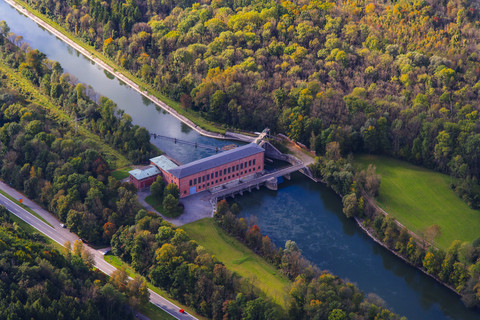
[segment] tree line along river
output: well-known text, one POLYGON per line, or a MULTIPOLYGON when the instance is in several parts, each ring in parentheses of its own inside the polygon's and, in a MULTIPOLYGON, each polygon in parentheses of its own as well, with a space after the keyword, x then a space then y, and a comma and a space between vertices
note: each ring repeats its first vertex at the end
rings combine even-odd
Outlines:
MULTIPOLYGON (((253 216, 263 233, 269 236, 276 245, 281 246, 289 239, 297 242, 305 257, 320 267, 356 284, 366 293, 373 293, 381 297, 390 309, 411 319, 480 319, 480 313, 464 307, 458 296, 418 270, 406 264, 365 235, 353 220, 346 219, 342 212, 341 202, 337 195, 323 185, 314 183, 298 173, 291 176, 293 180, 283 182, 278 191, 260 190, 236 199, 241 208, 241 215, 245 217, 253 216)), ((76 77, 79 81, 91 86, 99 93, 112 99, 119 107, 132 116, 134 124, 146 127, 150 132, 171 137, 214 146, 220 148, 233 142, 203 137, 149 101, 88 59, 3 1, 0 0, 0 20, 5 20, 15 34, 23 36, 24 40, 33 48, 37 48, 46 54, 48 58, 60 62, 66 72, 76 77)), ((171 156, 183 163, 189 162, 212 154, 214 151, 152 138, 152 143, 171 156)))

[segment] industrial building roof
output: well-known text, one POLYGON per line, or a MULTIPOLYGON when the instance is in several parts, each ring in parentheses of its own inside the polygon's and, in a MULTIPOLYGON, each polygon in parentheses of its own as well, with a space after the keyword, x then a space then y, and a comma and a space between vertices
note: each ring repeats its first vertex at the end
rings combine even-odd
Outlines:
POLYGON ((151 177, 157 175, 161 173, 159 169, 155 166, 153 165, 151 165, 147 167, 142 169, 136 169, 129 171, 129 174, 133 176, 136 180, 140 180, 151 177))
POLYGON ((149 160, 157 166, 157 167, 166 172, 170 170, 171 169, 178 167, 179 166, 165 156, 163 155, 152 158, 149 160))
POLYGON ((265 151, 263 148, 254 143, 251 143, 246 145, 211 156, 206 158, 200 159, 190 163, 176 167, 176 168, 169 170, 169 173, 180 179, 188 176, 232 162, 238 160, 242 159, 246 157, 254 155, 265 151))

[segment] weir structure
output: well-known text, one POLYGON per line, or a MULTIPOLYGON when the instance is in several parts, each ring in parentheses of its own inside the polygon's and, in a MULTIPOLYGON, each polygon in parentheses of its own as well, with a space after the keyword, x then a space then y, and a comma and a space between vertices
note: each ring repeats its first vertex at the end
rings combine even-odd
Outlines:
POLYGON ((316 182, 317 182, 309 168, 300 160, 294 156, 280 152, 277 148, 267 141, 263 140, 269 135, 269 129, 265 129, 260 133, 258 138, 253 141, 265 149, 265 158, 268 158, 288 162, 290 166, 267 173, 256 173, 254 176, 244 180, 240 179, 233 184, 225 185, 220 188, 213 188, 209 190, 212 196, 211 202, 215 203, 219 200, 238 195, 242 195, 246 192, 250 192, 255 189, 259 190, 261 186, 265 186, 271 190, 277 190, 279 178, 283 177, 290 181, 290 174, 299 170, 303 174, 316 182))

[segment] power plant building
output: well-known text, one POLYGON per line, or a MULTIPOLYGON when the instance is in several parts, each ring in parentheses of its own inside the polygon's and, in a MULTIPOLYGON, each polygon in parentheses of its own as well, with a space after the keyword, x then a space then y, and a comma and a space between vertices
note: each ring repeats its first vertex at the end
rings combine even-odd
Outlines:
MULTIPOLYGON (((235 180, 264 171, 264 149, 253 142, 249 144, 201 159, 197 160, 187 164, 178 166, 165 156, 161 156, 150 159, 151 165, 150 167, 155 166, 161 173, 166 183, 175 183, 179 188, 181 198, 209 189, 214 188, 235 180)), ((135 184, 137 188, 142 188, 151 185, 159 174, 152 171, 152 176, 145 174, 140 176, 137 171, 137 176, 141 177, 145 180, 137 180, 136 176, 132 174, 133 169, 130 173, 130 181, 135 184)))

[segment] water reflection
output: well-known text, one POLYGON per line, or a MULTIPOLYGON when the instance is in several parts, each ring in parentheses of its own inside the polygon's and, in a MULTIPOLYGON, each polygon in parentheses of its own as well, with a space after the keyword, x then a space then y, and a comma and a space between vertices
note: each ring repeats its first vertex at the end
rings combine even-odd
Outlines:
POLYGON ((104 73, 107 78, 111 80, 115 79, 115 76, 113 74, 106 70, 104 70, 104 73))
POLYGON ((191 128, 187 125, 183 123, 181 123, 181 132, 187 134, 189 134, 193 129, 191 128))
POLYGON ((142 101, 143 105, 147 106, 147 107, 153 104, 151 100, 150 100, 144 96, 142 94, 142 101))

